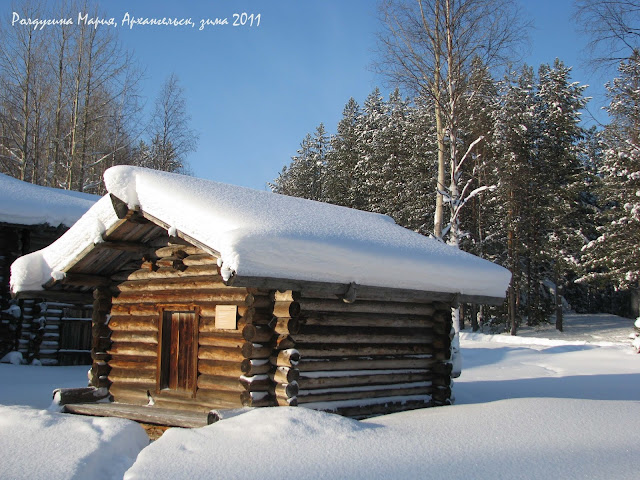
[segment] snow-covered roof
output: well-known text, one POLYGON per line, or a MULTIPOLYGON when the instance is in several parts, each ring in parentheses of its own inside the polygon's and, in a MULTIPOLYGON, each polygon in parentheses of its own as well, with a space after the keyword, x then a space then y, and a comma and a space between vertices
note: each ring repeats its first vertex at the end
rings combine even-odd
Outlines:
POLYGON ((100 197, 83 193, 41 186, 21 181, 0 173, 0 222, 21 225, 27 225, 48 224, 52 226, 64 225, 69 226, 73 225, 100 197))
MULTIPOLYGON (((346 284, 354 282, 359 285, 504 298, 511 272, 499 266, 399 226, 388 216, 180 175, 127 166, 116 166, 106 171, 104 177, 108 192, 126 203, 130 209, 139 209, 169 225, 170 234, 181 232, 219 255, 223 277, 257 277, 346 284)), ((39 290, 53 276, 57 278, 70 262, 94 243, 101 241, 101 235, 118 221, 109 197, 105 195, 65 235, 45 249, 20 258, 12 266, 12 291, 39 290)))

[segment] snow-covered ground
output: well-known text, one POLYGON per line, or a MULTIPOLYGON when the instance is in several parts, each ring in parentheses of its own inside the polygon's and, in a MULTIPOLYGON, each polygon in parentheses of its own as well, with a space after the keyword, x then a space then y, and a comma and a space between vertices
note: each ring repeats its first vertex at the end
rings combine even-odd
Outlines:
POLYGON ((572 478, 617 479, 638 478, 640 445, 640 355, 634 354, 627 336, 632 330, 633 321, 609 315, 568 315, 563 334, 550 327, 534 331, 523 329, 518 337, 462 333, 463 373, 455 384, 456 405, 401 413, 357 421, 299 408, 255 409, 197 430, 169 429, 159 440, 147 446, 144 432, 136 423, 123 420, 76 417, 45 410, 53 387, 84 386, 87 367, 45 367, 0 365, 0 478, 92 479, 261 478, 427 479, 572 478))

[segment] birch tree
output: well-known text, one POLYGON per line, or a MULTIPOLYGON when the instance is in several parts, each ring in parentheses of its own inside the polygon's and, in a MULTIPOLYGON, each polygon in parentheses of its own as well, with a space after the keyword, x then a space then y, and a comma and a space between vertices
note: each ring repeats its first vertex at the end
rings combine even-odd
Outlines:
POLYGON ((471 154, 472 147, 482 141, 474 138, 469 145, 461 145, 461 133, 462 97, 467 90, 467 82, 473 60, 478 59, 490 68, 502 64, 513 55, 525 36, 526 28, 520 17, 516 3, 511 0, 383 0, 380 8, 383 31, 379 36, 381 58, 376 68, 394 83, 407 89, 415 94, 429 99, 433 106, 436 128, 438 173, 434 220, 434 236, 443 239, 448 233, 449 243, 459 246, 459 208, 464 202, 463 193, 478 194, 476 190, 464 192, 460 184, 462 177, 462 165, 471 154), (444 225, 445 204, 449 206, 449 226, 444 225))

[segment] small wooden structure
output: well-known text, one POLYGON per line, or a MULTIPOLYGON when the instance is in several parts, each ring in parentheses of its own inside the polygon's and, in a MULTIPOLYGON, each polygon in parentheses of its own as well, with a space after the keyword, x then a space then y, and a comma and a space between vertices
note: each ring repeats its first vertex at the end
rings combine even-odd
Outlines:
POLYGON ((63 365, 90 364, 91 328, 91 304, 75 304, 63 298, 54 302, 47 302, 41 297, 30 298, 18 301, 12 300, 9 287, 10 265, 18 258, 46 247, 59 238, 99 197, 32 185, 0 174, 0 187, 3 191, 0 195, 0 300, 0 358, 9 351, 19 351, 27 361, 37 360, 46 365, 63 365), (46 196, 48 203, 39 202, 40 196, 46 196), (47 222, 53 220, 54 226, 47 222))
MULTIPOLYGON (((451 404, 451 308, 456 302, 499 303, 502 298, 306 280, 221 274, 218 246, 203 243, 144 210, 144 205, 132 207, 111 194, 111 201, 117 218, 107 226, 101 238, 87 246, 44 285, 45 292, 17 291, 20 297, 43 294, 52 297, 75 295, 78 301, 93 301, 93 336, 90 386, 107 389, 114 403, 83 407, 84 402, 66 399, 67 410, 86 414, 123 416, 146 421, 152 410, 201 412, 204 419, 211 409, 230 409, 246 406, 303 406, 358 418, 428 406, 451 404)), ((163 413, 157 423, 179 424, 163 413)))

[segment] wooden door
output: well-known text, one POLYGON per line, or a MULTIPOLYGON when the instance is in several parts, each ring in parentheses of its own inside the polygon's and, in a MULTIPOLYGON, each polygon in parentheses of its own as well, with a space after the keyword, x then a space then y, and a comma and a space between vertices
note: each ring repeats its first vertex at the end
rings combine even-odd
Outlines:
POLYGON ((158 375, 158 389, 162 391, 172 391, 194 395, 196 390, 197 370, 197 317, 195 311, 164 311, 162 316, 160 353, 158 375))

